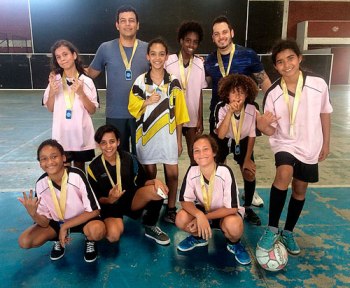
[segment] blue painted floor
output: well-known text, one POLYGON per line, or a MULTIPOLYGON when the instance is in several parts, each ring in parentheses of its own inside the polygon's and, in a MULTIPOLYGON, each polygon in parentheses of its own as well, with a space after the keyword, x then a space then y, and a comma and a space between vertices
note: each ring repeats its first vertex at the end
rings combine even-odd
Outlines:
MULTIPOLYGON (((350 232, 349 213, 350 201, 347 188, 320 188, 310 189, 303 213, 296 230, 297 240, 302 250, 300 256, 289 256, 289 262, 285 269, 277 273, 265 271, 259 266, 254 257, 256 243, 263 231, 263 227, 257 227, 247 224, 243 240, 253 259, 252 265, 242 266, 236 263, 233 256, 226 249, 225 240, 220 231, 215 231, 208 247, 201 247, 188 252, 177 252, 176 245, 187 235, 172 225, 160 221, 160 226, 168 233, 172 241, 169 246, 161 246, 144 236, 142 226, 138 221, 127 219, 125 232, 119 244, 110 244, 104 241, 99 243, 99 258, 95 263, 87 264, 83 259, 83 237, 79 234, 72 234, 72 243, 67 247, 65 256, 60 260, 54 262, 49 259, 51 242, 37 249, 21 250, 16 242, 19 235, 31 222, 20 203, 16 199, 21 193, 0 193, 1 245, 3 251, 0 266, 1 287, 148 287, 350 287, 350 245, 349 238, 350 232)), ((267 223, 267 208, 255 208, 264 223, 267 223)), ((268 189, 258 190, 268 206, 268 189)))

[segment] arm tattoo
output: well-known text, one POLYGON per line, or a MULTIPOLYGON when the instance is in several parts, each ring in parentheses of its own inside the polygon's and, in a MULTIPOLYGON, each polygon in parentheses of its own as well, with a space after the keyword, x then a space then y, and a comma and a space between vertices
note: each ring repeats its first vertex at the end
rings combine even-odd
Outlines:
POLYGON ((262 71, 257 73, 253 73, 254 77, 255 78, 259 85, 263 83, 267 76, 266 72, 263 69, 262 71))

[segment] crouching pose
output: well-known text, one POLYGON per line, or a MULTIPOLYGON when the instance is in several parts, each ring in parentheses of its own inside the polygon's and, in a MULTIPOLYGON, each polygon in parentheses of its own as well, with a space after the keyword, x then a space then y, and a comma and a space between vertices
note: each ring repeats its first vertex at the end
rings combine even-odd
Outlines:
POLYGON ((36 184, 36 195, 31 191, 27 194, 23 191, 23 198, 18 198, 25 208, 35 223, 21 234, 18 241, 21 248, 29 249, 41 246, 48 241, 55 241, 50 256, 51 260, 57 260, 63 257, 65 253, 65 248, 70 239, 69 232, 83 232, 86 237, 85 244, 85 254, 84 258, 86 262, 93 262, 97 259, 96 241, 101 240, 105 235, 105 224, 99 219, 100 208, 97 200, 87 181, 85 174, 79 169, 71 167, 65 167, 64 164, 66 160, 63 147, 55 140, 50 139, 42 142, 37 151, 37 157, 41 167, 45 172, 38 180, 36 184))
POLYGON ((163 198, 156 193, 160 189, 166 197, 168 193, 168 187, 157 179, 148 180, 144 171, 141 165, 134 156, 127 152, 117 149, 120 145, 120 140, 119 131, 114 126, 108 125, 99 127, 95 134, 95 141, 99 144, 102 154, 95 158, 89 165, 87 170, 89 182, 94 190, 101 205, 101 216, 106 226, 106 238, 111 242, 118 242, 124 230, 123 215, 126 215, 134 219, 140 217, 145 207, 146 212, 143 218, 143 222, 145 229, 145 236, 152 239, 161 245, 166 245, 170 243, 169 236, 156 226, 163 203, 163 198))
POLYGON ((180 251, 188 251, 193 249, 197 246, 206 246, 212 235, 212 228, 220 228, 227 240, 227 250, 235 255, 235 259, 241 264, 246 265, 251 262, 250 257, 240 240, 243 233, 243 225, 244 207, 239 206, 238 190, 232 170, 227 166, 223 164, 216 164, 215 157, 218 150, 217 144, 211 136, 207 135, 201 135, 196 138, 193 145, 193 151, 194 159, 199 166, 191 166, 188 170, 185 176, 180 193, 180 200, 182 208, 178 213, 176 219, 176 223, 177 227, 191 234, 179 243, 177 247, 180 251))

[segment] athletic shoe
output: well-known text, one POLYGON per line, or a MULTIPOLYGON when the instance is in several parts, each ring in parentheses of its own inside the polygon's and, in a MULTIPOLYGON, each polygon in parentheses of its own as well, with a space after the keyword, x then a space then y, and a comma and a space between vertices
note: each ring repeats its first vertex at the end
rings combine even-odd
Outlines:
POLYGON ((257 214, 250 208, 246 208, 245 211, 245 219, 252 224, 257 226, 261 226, 261 221, 257 214))
POLYGON ((176 212, 176 208, 172 209, 166 208, 165 215, 164 213, 163 220, 169 223, 175 224, 176 214, 177 214, 176 212))
MULTIPOLYGON (((260 196, 256 190, 255 191, 253 196, 252 203, 250 203, 254 206, 258 207, 262 207, 264 206, 264 202, 262 198, 260 196)), ((242 199, 245 200, 245 194, 243 191, 242 195, 242 199)))
POLYGON ((179 243, 177 247, 178 250, 183 251, 189 251, 195 248, 195 247, 206 246, 208 245, 208 241, 202 238, 197 238, 191 235, 190 235, 179 243))
POLYGON ((52 250, 51 249, 50 259, 54 261, 59 259, 63 257, 65 253, 65 248, 61 246, 60 242, 58 241, 54 241, 54 244, 52 250))
POLYGON ((281 233, 281 241, 284 245, 289 253, 295 255, 299 254, 301 252, 299 246, 294 238, 294 233, 286 230, 283 230, 281 233))
POLYGON ((257 242, 257 247, 262 250, 268 252, 272 250, 274 246, 274 245, 279 239, 279 233, 275 233, 268 227, 267 227, 264 232, 264 233, 261 237, 258 243, 257 242))
POLYGON ((235 258, 237 262, 243 265, 247 265, 251 263, 251 259, 245 248, 241 242, 239 242, 235 244, 227 244, 227 250, 236 256, 235 257, 235 258))
POLYGON ((170 239, 167 234, 162 231, 158 226, 149 226, 145 225, 145 236, 154 240, 159 244, 162 245, 166 245, 170 243, 170 239))
POLYGON ((95 241, 91 241, 86 239, 85 242, 85 249, 84 260, 89 263, 92 262, 94 262, 97 258, 97 254, 96 243, 95 241))

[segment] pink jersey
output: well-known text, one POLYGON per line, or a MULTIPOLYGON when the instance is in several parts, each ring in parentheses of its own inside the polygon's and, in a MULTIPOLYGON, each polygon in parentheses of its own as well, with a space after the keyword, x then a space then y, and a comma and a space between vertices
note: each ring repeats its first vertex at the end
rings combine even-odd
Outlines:
MULTIPOLYGON (((245 108, 244 122, 243 122, 240 136, 240 140, 247 137, 251 137, 255 138, 256 136, 256 109, 254 105, 248 104, 247 104, 245 108)), ((223 104, 225 103, 221 102, 217 104, 221 106, 218 112, 218 123, 215 128, 218 128, 221 124, 225 117, 227 113, 227 105, 229 104, 223 104)), ((230 124, 230 127, 225 137, 228 138, 234 139, 234 136, 232 128, 232 124, 230 124)), ((240 121, 235 119, 237 129, 240 121)))
MULTIPOLYGON (((322 78, 303 72, 304 78, 304 84, 302 91, 294 125, 294 136, 290 136, 290 123, 288 106, 284 98, 279 78, 266 93, 264 111, 268 111, 281 118, 273 125, 276 129, 275 133, 269 137, 271 148, 275 154, 282 151, 290 153, 300 161, 307 164, 314 164, 318 163, 318 159, 323 143, 323 137, 320 113, 331 113, 333 109, 330 103, 329 96, 328 86, 322 78)), ((290 91, 289 100, 292 107, 294 102, 294 97, 290 91)))
MULTIPOLYGON (((68 178, 66 207, 64 219, 68 220, 83 213, 84 211, 91 212, 100 208, 97 199, 88 182, 84 173, 79 169, 72 167, 68 167, 68 178)), ((40 203, 37 210, 38 214, 42 215, 48 218, 56 221, 60 221, 53 202, 48 184, 48 177, 45 172, 38 180, 36 184, 36 194, 38 198, 41 198, 40 203)), ((53 182, 54 189, 58 199, 59 199, 61 191, 59 190, 62 189, 53 182)))
MULTIPOLYGON (((214 186, 212 200, 210 207, 210 211, 214 211, 220 208, 237 208, 241 215, 244 215, 245 210, 244 207, 241 207, 239 201, 239 191, 232 170, 227 166, 222 164, 218 164, 216 172, 214 182, 214 186)), ((199 166, 191 166, 188 170, 184 178, 182 186, 180 192, 179 200, 182 201, 198 203, 204 207, 203 195, 202 195, 200 179, 200 170, 199 166)))
MULTIPOLYGON (((63 147, 65 151, 83 151, 93 149, 95 149, 94 133, 94 129, 91 117, 77 94, 75 94, 74 103, 72 109, 72 119, 66 119, 66 105, 62 85, 61 83, 58 94, 55 97, 55 101, 53 114, 52 135, 52 139, 56 139, 63 147)), ((97 108, 99 106, 96 88, 91 78, 88 77, 82 74, 78 78, 84 81, 84 91, 86 95, 97 108)), ((43 104, 45 107, 48 100, 50 86, 48 86, 45 91, 43 99, 43 104)), ((56 81, 61 82, 61 74, 56 74, 56 81)), ((70 86, 68 86, 68 91, 70 91, 70 86)))
MULTIPOLYGON (((201 92, 203 88, 208 87, 205 78, 205 72, 202 60, 198 57, 194 57, 188 81, 185 98, 190 119, 190 122, 183 124, 183 127, 196 127, 198 122, 198 114, 200 99, 201 92)), ((171 54, 165 64, 165 69, 171 74, 175 75, 177 79, 181 79, 179 64, 178 54, 171 54)), ((189 65, 185 69, 185 76, 188 73, 189 65)))

